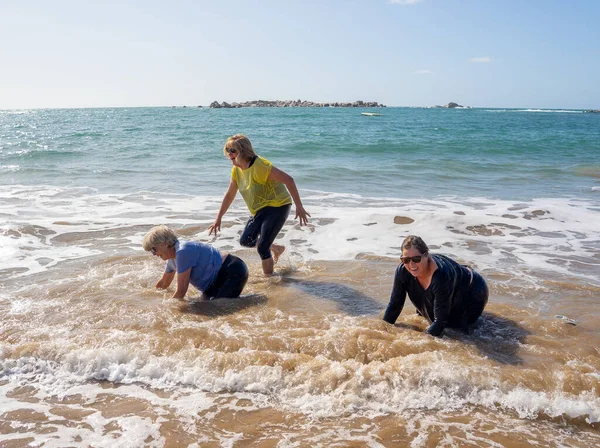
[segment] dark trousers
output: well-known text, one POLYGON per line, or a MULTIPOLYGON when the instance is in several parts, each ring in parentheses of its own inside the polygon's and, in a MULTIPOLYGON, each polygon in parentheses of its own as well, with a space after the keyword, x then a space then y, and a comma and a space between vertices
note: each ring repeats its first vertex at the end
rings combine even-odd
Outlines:
POLYGON ((465 314, 468 325, 474 323, 481 315, 488 301, 489 293, 488 287, 485 281, 481 275, 474 271, 473 272, 473 280, 470 291, 470 295, 465 314))
POLYGON ((252 217, 248 221, 240 238, 240 244, 245 247, 257 247, 257 250, 262 260, 268 259, 272 256, 270 248, 279 232, 285 223, 289 214, 291 208, 291 204, 278 207, 265 207, 261 209, 252 217))
POLYGON ((474 323, 481 315, 488 301, 489 293, 488 287, 486 281, 480 274, 473 270, 473 279, 470 285, 467 297, 463 301, 462 305, 458 307, 450 314, 447 326, 454 328, 463 328, 466 332, 466 326, 474 323))
POLYGON ((204 292, 204 296, 208 298, 234 298, 239 297, 248 279, 248 270, 246 265, 242 259, 230 254, 223 260, 223 263, 213 284, 204 292))

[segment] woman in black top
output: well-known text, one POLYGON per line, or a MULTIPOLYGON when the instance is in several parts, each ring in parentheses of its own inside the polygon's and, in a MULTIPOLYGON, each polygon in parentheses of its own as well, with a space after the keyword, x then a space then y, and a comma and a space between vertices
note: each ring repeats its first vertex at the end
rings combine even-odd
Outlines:
POLYGON ((459 328, 468 333, 468 326, 478 319, 487 303, 489 292, 485 280, 476 272, 443 255, 431 255, 425 242, 419 236, 409 235, 402 244, 401 264, 397 267, 390 301, 383 318, 388 323, 395 323, 403 308, 407 292, 417 312, 428 319, 431 324, 427 329, 427 334, 440 337, 445 327, 459 328))

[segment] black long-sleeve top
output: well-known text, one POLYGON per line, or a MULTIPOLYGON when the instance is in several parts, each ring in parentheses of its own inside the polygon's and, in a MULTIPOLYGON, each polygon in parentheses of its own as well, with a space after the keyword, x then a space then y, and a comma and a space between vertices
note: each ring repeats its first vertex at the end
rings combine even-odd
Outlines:
POLYGON ((389 303, 383 318, 386 322, 394 324, 402 311, 407 292, 411 301, 418 311, 432 323, 426 332, 435 336, 439 336, 446 326, 464 326, 464 301, 468 300, 469 287, 471 280, 471 272, 466 267, 443 255, 431 255, 437 265, 437 269, 433 274, 429 287, 425 290, 417 280, 402 263, 396 269, 393 287, 389 303))

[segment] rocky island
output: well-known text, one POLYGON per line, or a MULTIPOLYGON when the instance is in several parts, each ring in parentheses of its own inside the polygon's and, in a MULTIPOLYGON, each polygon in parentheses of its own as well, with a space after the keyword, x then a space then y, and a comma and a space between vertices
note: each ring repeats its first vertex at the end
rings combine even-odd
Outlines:
POLYGON ((464 106, 454 102, 451 102, 443 106, 437 105, 430 107, 433 108, 466 108, 470 109, 472 107, 470 106, 464 106))
POLYGON ((232 108, 255 107, 386 107, 386 106, 377 102, 366 102, 362 101, 346 102, 323 102, 303 101, 299 99, 297 100, 258 100, 242 102, 236 102, 228 103, 224 101, 221 103, 214 101, 208 106, 211 108, 232 108))

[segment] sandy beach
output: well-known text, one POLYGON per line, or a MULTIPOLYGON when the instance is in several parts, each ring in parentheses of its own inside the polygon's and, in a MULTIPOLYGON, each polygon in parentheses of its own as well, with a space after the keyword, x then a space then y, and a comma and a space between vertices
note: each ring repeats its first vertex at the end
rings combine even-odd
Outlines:
POLYGON ((386 120, 369 120, 355 135, 345 138, 340 123, 362 119, 350 110, 333 112, 277 111, 162 110, 74 111, 2 116, 7 144, 3 150, 0 193, 0 242, 5 255, 0 265, 0 446, 296 447, 565 446, 588 447, 600 444, 599 280, 600 250, 598 183, 594 159, 595 127, 574 114, 556 117, 546 113, 386 109, 386 120), (224 113, 235 113, 268 158, 293 173, 312 220, 301 228, 291 214, 277 242, 286 246, 273 278, 264 278, 256 251, 240 247, 238 240, 249 214, 239 197, 226 216, 218 239, 207 235, 228 181, 230 166, 221 151, 224 113), (450 329, 441 340, 424 334, 428 324, 408 302, 395 326, 383 322, 403 238, 410 233, 424 236, 433 253, 444 253, 482 273, 491 288, 489 305, 469 336, 450 329), (151 227, 162 222, 178 230, 183 239, 207 242, 246 260, 251 277, 241 299, 202 302, 194 289, 183 302, 153 288, 164 269, 163 263, 142 250, 141 239, 151 227), (533 142, 524 130, 543 127, 555 150, 533 142), (572 156, 565 149, 574 134, 589 138, 572 156), (418 149, 422 139, 431 140, 436 164, 422 163, 429 153, 418 149), (459 119, 463 130, 444 131, 448 149, 436 147, 440 129, 451 129, 459 119), (364 144, 385 131, 389 141, 369 147, 364 144), (264 127, 268 120, 286 137, 268 143, 275 132, 264 127), (515 134, 506 137, 501 124, 514 121, 515 134), (172 135, 156 129, 156 123, 178 129, 172 135), (468 129, 488 126, 474 138, 468 129), (562 132, 562 122, 578 131, 562 132), (447 111, 472 115, 448 116, 447 111), (420 187, 427 177, 430 189, 420 187), (403 132, 392 130, 403 122, 403 132))

